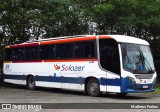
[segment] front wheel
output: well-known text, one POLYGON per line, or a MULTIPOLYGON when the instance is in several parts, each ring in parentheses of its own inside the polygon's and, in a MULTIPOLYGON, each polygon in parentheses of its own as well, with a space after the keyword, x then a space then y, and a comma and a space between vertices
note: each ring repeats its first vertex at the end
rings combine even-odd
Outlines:
POLYGON ((94 79, 92 79, 88 81, 87 86, 87 91, 90 96, 92 96, 96 97, 100 95, 100 89, 98 80, 94 79))
POLYGON ((35 88, 35 78, 32 76, 30 76, 27 80, 27 88, 31 90, 34 90, 35 88))

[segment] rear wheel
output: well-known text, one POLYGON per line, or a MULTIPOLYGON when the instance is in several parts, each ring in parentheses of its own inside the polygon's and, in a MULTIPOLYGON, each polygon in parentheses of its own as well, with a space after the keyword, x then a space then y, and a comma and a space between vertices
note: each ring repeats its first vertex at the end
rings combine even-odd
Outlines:
POLYGON ((88 81, 87 86, 87 91, 90 96, 94 96, 95 97, 100 95, 100 90, 99 83, 97 79, 92 79, 88 81))
POLYGON ((31 90, 34 90, 35 88, 35 78, 33 76, 29 76, 29 78, 27 80, 27 88, 31 90))

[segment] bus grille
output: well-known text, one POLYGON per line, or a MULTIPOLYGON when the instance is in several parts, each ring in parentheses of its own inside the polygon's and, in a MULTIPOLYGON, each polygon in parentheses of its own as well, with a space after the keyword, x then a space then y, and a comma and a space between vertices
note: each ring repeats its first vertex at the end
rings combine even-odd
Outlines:
POLYGON ((153 85, 148 85, 147 84, 148 88, 143 88, 144 85, 140 85, 134 84, 134 88, 137 90, 150 90, 152 86, 153 85))
POLYGON ((151 79, 153 75, 148 74, 144 74, 142 75, 136 75, 134 76, 138 79, 151 79))

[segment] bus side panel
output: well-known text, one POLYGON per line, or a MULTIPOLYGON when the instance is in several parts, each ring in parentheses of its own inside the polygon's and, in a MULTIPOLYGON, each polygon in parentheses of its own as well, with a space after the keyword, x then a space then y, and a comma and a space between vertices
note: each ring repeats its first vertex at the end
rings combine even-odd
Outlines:
POLYGON ((4 81, 7 82, 16 84, 20 84, 24 85, 26 84, 26 80, 28 75, 33 75, 35 78, 36 82, 36 86, 41 86, 48 87, 49 84, 47 83, 39 83, 38 81, 48 82, 49 70, 49 64, 45 63, 4 63, 4 69, 3 67, 4 75, 4 81))
POLYGON ((107 92, 120 92, 120 86, 117 84, 119 83, 118 80, 120 77, 120 76, 113 75, 112 73, 103 71, 99 68, 98 61, 94 61, 90 62, 91 61, 86 61, 84 62, 63 62, 47 63, 49 62, 43 63, 4 63, 4 68, 3 68, 5 76, 4 75, 5 80, 3 81, 17 84, 21 84, 25 85, 26 83, 26 78, 28 75, 32 75, 35 76, 36 80, 36 86, 47 87, 59 88, 77 90, 84 91, 85 83, 85 79, 89 77, 93 77, 97 78, 100 82, 100 91, 107 92))

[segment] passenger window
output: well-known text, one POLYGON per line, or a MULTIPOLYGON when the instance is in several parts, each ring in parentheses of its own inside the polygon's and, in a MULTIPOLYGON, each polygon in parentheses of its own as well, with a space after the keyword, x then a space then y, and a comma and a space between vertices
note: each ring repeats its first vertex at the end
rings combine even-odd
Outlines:
POLYGON ((78 58, 91 58, 96 57, 95 52, 95 50, 94 41, 89 41, 87 42, 80 42, 76 43, 75 50, 75 57, 78 58))
POLYGON ((47 53, 48 55, 47 50, 47 46, 40 46, 39 53, 39 54, 40 59, 47 59, 47 53))
POLYGON ((85 49, 85 57, 90 57, 88 58, 95 57, 95 49, 94 42, 92 41, 90 42, 86 42, 85 49))
POLYGON ((56 59, 60 59, 64 58, 65 49, 65 45, 63 44, 57 44, 56 47, 56 59))
POLYGON ((65 44, 65 52, 64 56, 66 59, 71 58, 73 58, 73 49, 74 51, 73 47, 74 49, 74 44, 72 43, 67 43, 69 44, 65 44))
POLYGON ((76 43, 75 50, 75 57, 78 58, 84 58, 85 56, 85 42, 78 42, 80 43, 76 43))
POLYGON ((55 45, 50 45, 48 46, 46 52, 47 50, 46 56, 47 54, 47 59, 55 59, 55 45))
POLYGON ((38 59, 38 47, 26 47, 25 50, 26 48, 26 53, 27 53, 25 57, 25 59, 30 59, 28 60, 33 59, 38 59))
POLYGON ((25 49, 23 48, 18 48, 17 51, 17 59, 19 60, 23 60, 25 57, 25 49))
POLYGON ((4 57, 5 61, 11 61, 11 49, 7 48, 5 50, 5 56, 4 57))
POLYGON ((12 50, 11 57, 12 55, 12 60, 17 60, 18 59, 17 52, 18 54, 18 49, 17 48, 13 48, 12 50))

